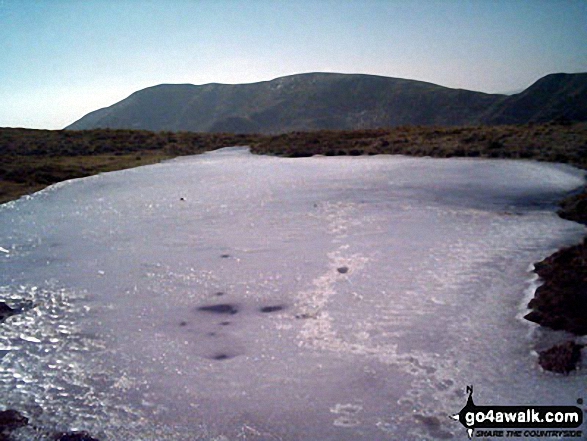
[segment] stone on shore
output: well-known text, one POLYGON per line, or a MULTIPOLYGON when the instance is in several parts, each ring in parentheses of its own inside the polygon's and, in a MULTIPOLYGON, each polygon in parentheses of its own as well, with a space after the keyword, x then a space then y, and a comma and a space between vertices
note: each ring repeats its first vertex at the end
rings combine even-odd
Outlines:
POLYGON ((587 335, 587 240, 584 240, 581 244, 561 250, 540 262, 535 264, 536 272, 543 280, 544 284, 537 289, 534 298, 529 302, 528 307, 533 310, 524 317, 528 320, 555 330, 564 330, 577 335, 587 335))
POLYGON ((564 343, 556 345, 546 350, 539 352, 539 363, 542 368, 546 370, 558 373, 566 374, 576 369, 576 365, 581 361, 581 350, 583 346, 570 341, 564 343))
POLYGON ((0 411, 0 440, 9 440, 11 432, 15 430, 28 424, 28 418, 23 415, 16 410, 8 409, 9 410, 0 411))
POLYGON ((94 438, 88 433, 84 431, 80 431, 78 432, 73 432, 61 433, 57 434, 54 438, 55 441, 100 441, 94 438))
POLYGON ((16 314, 18 312, 11 308, 3 302, 0 302, 0 323, 2 322, 9 317, 16 314))

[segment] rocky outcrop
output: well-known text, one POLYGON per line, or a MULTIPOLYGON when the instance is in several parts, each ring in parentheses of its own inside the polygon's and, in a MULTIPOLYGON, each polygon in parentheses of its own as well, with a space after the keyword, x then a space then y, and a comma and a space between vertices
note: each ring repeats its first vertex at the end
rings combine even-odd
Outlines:
MULTIPOLYGON (((524 317, 528 320, 555 330, 563 330, 578 335, 587 335, 587 238, 581 243, 575 246, 562 249, 542 261, 535 264, 535 272, 540 276, 544 283, 536 290, 534 298, 529 302, 528 307, 533 310, 524 317)), ((558 373, 567 374, 576 368, 581 359, 581 349, 585 346, 569 341, 539 352, 539 358, 538 362, 543 369, 558 373)), ((582 192, 574 195, 562 201, 558 213, 561 218, 587 225, 587 191, 584 187, 582 192)))
POLYGON ((78 432, 74 432, 60 433, 55 435, 54 440, 57 441, 99 441, 98 439, 94 438, 88 433, 84 431, 80 431, 78 432))
MULTIPOLYGON (((587 187, 581 193, 575 194, 563 200, 560 204, 560 208, 557 213, 561 218, 573 221, 587 225, 587 187)), ((582 148, 587 154, 587 144, 582 148)))
POLYGON ((0 323, 2 322, 9 317, 16 314, 18 312, 17 311, 11 308, 3 302, 0 302, 0 323))
POLYGON ((567 374, 576 368, 581 359, 581 350, 583 346, 570 341, 554 346, 544 351, 539 352, 539 359, 538 361, 541 367, 546 370, 558 373, 567 374))
POLYGON ((80 431, 53 433, 42 430, 30 423, 28 418, 19 412, 13 409, 8 409, 0 412, 0 441, 9 441, 13 439, 11 435, 16 430, 26 426, 32 427, 38 433, 44 433, 45 436, 55 441, 99 441, 99 440, 91 436, 88 432, 80 431))
POLYGON ((27 418, 16 410, 8 409, 9 410, 0 411, 0 441, 8 441, 10 438, 10 434, 15 430, 28 424, 28 418, 27 418))
POLYGON ((587 335, 587 240, 584 239, 582 243, 573 247, 565 248, 559 251, 535 265, 535 270, 544 282, 536 291, 535 296, 527 305, 533 310, 525 316, 526 319, 555 330, 564 330, 577 335, 587 335))

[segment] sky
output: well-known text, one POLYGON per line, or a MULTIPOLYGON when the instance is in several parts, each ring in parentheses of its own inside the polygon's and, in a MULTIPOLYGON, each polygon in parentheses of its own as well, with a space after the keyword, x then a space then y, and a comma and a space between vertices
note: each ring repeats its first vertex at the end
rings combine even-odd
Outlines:
POLYGON ((0 127, 19 127, 60 130, 91 111, 114 104, 140 89, 163 83, 251 83, 304 72, 362 73, 419 80, 447 86, 491 93, 508 93, 522 90, 546 74, 558 72, 587 72, 587 0, 581 0, 490 0, 309 0, 282 1, 276 0, 175 0, 158 1, 136 0, 0 0, 0 127))

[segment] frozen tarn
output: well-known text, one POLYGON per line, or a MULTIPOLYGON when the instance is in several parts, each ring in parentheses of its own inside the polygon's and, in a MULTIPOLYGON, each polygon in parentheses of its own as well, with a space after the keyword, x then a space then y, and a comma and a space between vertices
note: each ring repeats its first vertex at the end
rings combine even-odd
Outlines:
MULTIPOLYGON (((585 370, 564 377, 541 372, 531 350, 544 333, 519 318, 520 304, 532 282, 528 267, 563 246, 579 242, 585 228, 556 217, 554 202, 583 183, 583 173, 571 167, 524 161, 412 158, 399 156, 283 158, 251 155, 247 149, 234 148, 64 183, 0 207, 0 281, 0 294, 9 306, 32 305, 0 325, 0 406, 18 409, 44 428, 86 430, 102 439, 165 440, 329 440, 434 439, 466 436, 463 426, 447 417, 465 406, 464 386, 474 384, 476 404, 572 405, 585 394, 585 370)), ((21 439, 43 438, 23 429, 21 439)))

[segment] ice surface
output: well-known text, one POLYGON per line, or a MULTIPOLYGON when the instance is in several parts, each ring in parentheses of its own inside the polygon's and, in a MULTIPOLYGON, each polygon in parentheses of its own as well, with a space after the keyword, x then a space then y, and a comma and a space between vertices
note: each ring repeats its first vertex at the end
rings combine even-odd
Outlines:
MULTIPOLYGON (((0 207, 0 297, 24 312, 0 324, 0 406, 18 408, 43 428, 87 430, 104 439, 178 440, 193 439, 317 440, 431 439, 465 436, 463 427, 446 417, 464 407, 464 386, 474 384, 477 404, 573 404, 585 394, 585 371, 563 377, 541 372, 531 349, 546 333, 519 319, 525 296, 534 285, 528 266, 563 246, 579 242, 585 228, 554 215, 554 202, 584 182, 582 172, 566 166, 523 161, 411 158, 401 156, 282 158, 251 155, 246 148, 232 148, 151 166, 66 182, 0 207)), ((42 436, 26 432, 23 439, 42 436)))

